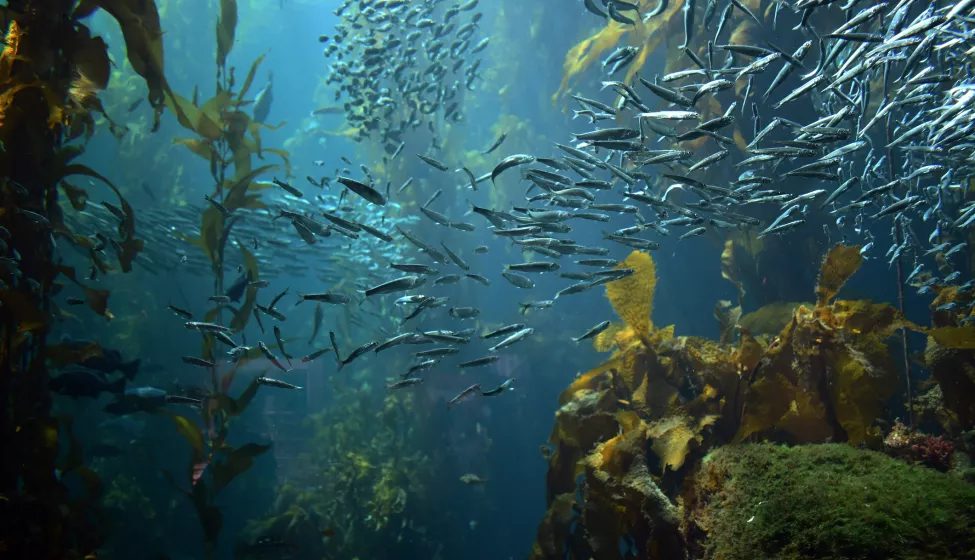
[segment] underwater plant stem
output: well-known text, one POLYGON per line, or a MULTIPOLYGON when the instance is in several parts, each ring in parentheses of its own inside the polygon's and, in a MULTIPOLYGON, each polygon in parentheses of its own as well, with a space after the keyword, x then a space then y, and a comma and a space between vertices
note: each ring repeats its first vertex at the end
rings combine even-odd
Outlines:
MULTIPOLYGON (((902 350, 904 365, 905 378, 907 395, 909 426, 911 430, 915 429, 912 388, 911 383, 911 371, 908 347, 908 340, 907 329, 902 326, 901 331, 902 350)), ((898 307, 903 317, 904 315, 903 270, 900 257, 898 257, 896 264, 896 269, 898 300, 898 307)), ((900 221, 895 220, 895 243, 899 245, 903 238, 900 221)))
MULTIPOLYGON (((908 347, 907 328, 901 327, 900 331, 901 335, 903 362, 908 405, 908 425, 911 430, 915 429, 910 361, 908 347)), ((904 309, 903 274, 902 258, 898 255, 896 259, 896 273, 898 308, 902 317, 906 317, 904 309)), ((895 216, 894 221, 894 241, 896 245, 901 245, 904 237, 900 221, 895 216)), ((888 146, 887 151, 887 158, 890 177, 894 177, 893 153, 888 146)), ((889 119, 885 128, 886 144, 890 147, 891 141, 890 123, 889 119)))

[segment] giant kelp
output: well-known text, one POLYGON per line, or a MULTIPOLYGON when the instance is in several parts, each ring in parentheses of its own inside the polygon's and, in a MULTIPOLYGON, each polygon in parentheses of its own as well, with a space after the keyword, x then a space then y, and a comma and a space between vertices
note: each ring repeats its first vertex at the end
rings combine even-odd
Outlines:
MULTIPOLYGON (((203 213, 199 237, 183 236, 187 241, 200 248, 211 262, 215 294, 224 293, 224 251, 239 216, 231 213, 244 208, 265 209, 254 179, 278 167, 271 164, 253 168, 252 156, 262 157, 262 152, 275 153, 282 158, 290 176, 290 166, 286 152, 261 146, 259 130, 263 125, 254 121, 241 110, 263 56, 253 62, 240 90, 235 91, 234 68, 226 65, 236 34, 237 8, 235 0, 222 0, 216 31, 216 91, 214 96, 201 105, 166 88, 164 102, 173 109, 180 124, 198 137, 176 140, 207 161, 215 187, 211 199, 218 200, 223 210, 211 204, 203 213)), ((227 441, 234 419, 242 414, 256 394, 259 385, 253 379, 238 398, 231 397, 229 391, 237 370, 251 357, 246 355, 227 370, 211 369, 210 388, 203 411, 202 425, 188 417, 166 411, 177 430, 190 445, 191 455, 182 481, 171 473, 166 473, 174 485, 191 501, 197 512, 204 535, 205 555, 210 558, 214 555, 223 517, 216 503, 218 496, 232 481, 251 467, 255 458, 270 449, 270 444, 247 443, 232 447, 227 441)), ((248 285, 244 301, 230 318, 230 329, 241 332, 251 317, 256 302, 257 288, 248 285)), ((237 242, 248 278, 252 281, 260 280, 258 266, 252 253, 241 243, 237 242)), ((216 361, 215 338, 209 333, 201 333, 203 359, 216 361)), ((223 324, 223 307, 217 306, 205 313, 206 322, 223 324)))
POLYGON ((93 271, 128 271, 142 244, 135 236, 135 213, 117 188, 95 171, 74 162, 93 133, 93 112, 105 113, 98 96, 110 80, 110 64, 105 40, 92 34, 84 19, 102 8, 121 25, 130 61, 139 61, 140 73, 150 88, 150 102, 160 111, 155 95, 163 83, 162 40, 155 3, 151 0, 135 3, 107 0, 86 0, 79 3, 48 0, 12 0, 0 8, 5 32, 0 60, 0 169, 3 198, 0 220, 4 235, 1 251, 15 266, 5 266, 0 283, 0 392, 7 408, 0 422, 0 435, 6 459, 0 466, 0 517, 4 529, 0 541, 4 554, 21 557, 54 558, 81 557, 94 551, 106 535, 93 504, 102 489, 97 476, 85 466, 83 450, 72 435, 70 418, 52 418, 48 368, 95 355, 101 350, 94 346, 76 354, 45 340, 54 319, 63 316, 50 299, 63 288, 60 276, 79 286, 92 310, 110 320, 107 291, 86 285, 72 268, 61 263, 55 243, 67 242, 88 253, 93 271), (118 195, 119 239, 110 239, 118 259, 118 268, 102 260, 91 241, 66 226, 63 212, 84 209, 89 193, 63 180, 78 173, 99 179, 118 195), (76 476, 85 484, 87 495, 73 496, 64 483, 76 476), (61 190, 71 205, 67 210, 60 205, 61 190), (67 453, 60 453, 59 440, 66 443, 67 453))
POLYGON ((562 394, 550 441, 554 446, 547 478, 549 511, 540 527, 532 558, 563 558, 568 551, 575 557, 619 557, 618 542, 629 540, 641 557, 666 558, 679 556, 683 546, 674 516, 677 490, 710 448, 737 440, 762 438, 799 443, 830 441, 878 444, 880 433, 874 422, 883 412, 884 402, 897 391, 897 378, 885 339, 900 328, 918 329, 889 304, 835 299, 842 287, 861 265, 860 248, 837 245, 828 252, 822 263, 815 305, 790 308, 790 318, 775 338, 762 343, 739 325, 740 310, 730 302, 719 304, 716 314, 723 325, 722 342, 676 335, 673 326, 659 330, 649 321, 657 275, 651 256, 636 251, 618 266, 636 270, 627 280, 609 283, 606 294, 623 323, 613 325, 594 340, 597 350, 614 352, 606 362, 579 376, 562 394))

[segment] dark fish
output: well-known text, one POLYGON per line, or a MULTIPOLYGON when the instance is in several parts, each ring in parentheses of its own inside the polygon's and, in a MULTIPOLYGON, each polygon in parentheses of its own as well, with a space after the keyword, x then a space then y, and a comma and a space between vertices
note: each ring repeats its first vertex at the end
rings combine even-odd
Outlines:
POLYGON ((282 371, 286 372, 288 371, 272 353, 269 349, 263 342, 259 342, 258 344, 261 351, 270 362, 276 367, 282 371))
POLYGON ((492 144, 486 151, 482 152, 482 155, 487 155, 491 153, 499 147, 505 141, 506 137, 506 133, 501 133, 500 135, 492 144))
POLYGON ((448 408, 453 406, 481 392, 481 388, 480 384, 474 384, 469 387, 461 392, 449 401, 447 403, 448 408))
POLYGON ((495 362, 500 359, 500 356, 490 356, 479 358, 461 363, 456 367, 462 368, 477 367, 489 365, 495 362))
POLYGON ((122 377, 109 383, 105 378, 94 371, 82 369, 75 369, 58 374, 50 380, 49 386, 52 391, 67 396, 97 398, 102 392, 115 393, 120 393, 124 391, 126 379, 122 377))
POLYGON ((507 390, 514 390, 511 386, 513 379, 509 378, 497 387, 488 391, 482 391, 481 395, 485 397, 495 396, 507 390))
MULTIPOLYGON (((121 352, 115 349, 102 347, 100 356, 90 357, 77 364, 78 366, 106 374, 117 372, 121 373, 128 380, 134 379, 140 369, 141 359, 136 359, 129 361, 123 360, 121 352)), ((62 337, 61 343, 70 349, 78 351, 91 345, 90 341, 78 340, 62 337)))
POLYGON ((441 171, 447 171, 449 170, 448 166, 437 160, 420 154, 416 154, 419 159, 431 166, 441 171))
POLYGON ((343 367, 369 351, 377 347, 380 343, 372 341, 374 342, 369 342, 357 348, 347 357, 341 361, 338 369, 341 370, 343 367))
POLYGON ((494 183, 497 177, 506 170, 517 166, 531 163, 535 161, 535 157, 530 155, 522 154, 516 154, 507 157, 503 160, 492 170, 491 177, 492 183, 494 183))
POLYGON ((370 186, 356 180, 344 176, 340 176, 335 180, 369 202, 376 205, 385 206, 387 202, 385 198, 381 193, 370 186))
POLYGON ((256 382, 261 385, 269 386, 278 388, 296 390, 301 390, 304 388, 276 379, 263 376, 256 378, 256 382))
POLYGON ((331 348, 325 348, 313 352, 301 358, 300 363, 308 363, 314 360, 328 352, 334 350, 331 348))
POLYGON ((387 386, 387 392, 391 392, 397 390, 405 388, 414 387, 423 383, 423 378, 410 378, 401 380, 387 386))
POLYGON ((232 302, 239 302, 246 290, 251 279, 249 270, 247 271, 236 280, 227 291, 225 294, 232 302))

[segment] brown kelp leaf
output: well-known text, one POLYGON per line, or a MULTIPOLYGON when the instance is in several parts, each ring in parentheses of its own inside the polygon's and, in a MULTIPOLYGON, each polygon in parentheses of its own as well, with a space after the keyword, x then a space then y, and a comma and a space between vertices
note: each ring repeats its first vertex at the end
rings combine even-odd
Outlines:
MULTIPOLYGON (((242 330, 248 322, 252 314, 257 296, 257 289, 254 285, 249 285, 246 290, 245 300, 231 321, 230 327, 238 332, 242 330)), ((257 262, 253 254, 248 250, 244 244, 238 242, 241 251, 245 269, 252 282, 259 280, 259 274, 257 262)))
POLYGON ((897 390, 897 377, 886 345, 875 337, 858 343, 855 349, 847 347, 844 351, 828 353, 828 358, 832 358, 831 366, 834 372, 829 388, 837 420, 847 434, 847 441, 852 445, 858 445, 862 443, 879 443, 880 431, 873 425, 875 420, 883 415, 884 404, 897 390))
POLYGON ((715 305, 714 316, 718 320, 721 329, 720 342, 723 344, 728 344, 734 341, 735 331, 742 314, 742 310, 740 306, 733 306, 732 302, 727 300, 721 300, 715 305))
MULTIPOLYGON (((229 398, 226 394, 232 382, 232 377, 235 373, 237 368, 234 368, 224 376, 221 386, 223 393, 219 395, 227 400, 220 400, 221 408, 230 416, 236 416, 242 414, 253 399, 257 392, 260 385, 256 380, 256 378, 251 381, 241 395, 236 399, 229 398)), ((261 374, 263 377, 266 371, 261 374)))
POLYGON ((648 435, 652 440, 651 449, 659 459, 664 471, 668 469, 677 470, 683 465, 686 457, 696 442, 697 436, 688 424, 689 419, 684 417, 671 416, 656 422, 649 426, 648 435))
POLYGON ((617 265, 617 269, 629 268, 634 269, 635 273, 628 277, 617 280, 606 285, 606 294, 617 314, 642 338, 648 337, 651 329, 651 317, 654 291, 657 280, 653 261, 649 253, 634 250, 624 261, 617 265))
POLYGON ((45 331, 48 326, 48 320, 36 303, 31 301, 23 292, 0 289, 0 302, 5 313, 14 319, 18 333, 36 333, 45 331))
POLYGON ((82 25, 78 25, 74 35, 69 43, 70 47, 68 53, 76 72, 98 90, 103 90, 107 88, 111 72, 111 65, 107 49, 107 45, 101 37, 91 37, 88 28, 82 25))
POLYGON ((219 124, 215 122, 193 103, 174 92, 167 89, 165 96, 165 102, 176 115, 179 123, 185 128, 194 132, 203 138, 212 141, 220 140, 223 132, 219 124))
POLYGON ((530 560, 541 560, 553 558, 566 558, 569 553, 567 548, 572 531, 573 523, 577 518, 575 510, 577 506, 575 493, 569 492, 557 496, 550 504, 537 529, 537 535, 530 558, 530 560))
POLYGON ((975 327, 966 326, 962 327, 940 327, 927 330, 927 333, 940 345, 947 348, 959 350, 971 350, 975 349, 975 327))
POLYGON ((861 246, 846 246, 838 242, 827 254, 824 258, 816 290, 817 300, 816 307, 824 307, 829 304, 830 300, 835 297, 845 283, 859 268, 863 260, 860 254, 861 246))
POLYGON ((722 277, 735 285, 738 291, 738 304, 740 308, 743 304, 743 299, 746 292, 743 283, 738 277, 738 265, 736 261, 735 248, 735 242, 729 238, 725 243, 721 256, 721 271, 722 277))
POLYGON ((220 0, 220 14, 217 24, 216 34, 217 36, 217 63, 218 67, 224 67, 226 63, 226 59, 232 48, 234 43, 236 26, 238 19, 236 0, 220 0))
POLYGON ((265 445, 250 443, 237 448, 233 448, 228 446, 220 449, 219 454, 223 456, 222 460, 215 460, 210 466, 213 475, 214 491, 218 492, 224 488, 235 478, 246 471, 252 466, 254 458, 264 453, 271 448, 270 444, 265 445))
POLYGON ((924 356, 925 362, 941 389, 948 427, 968 430, 975 427, 975 354, 971 350, 951 349, 939 344, 933 336, 929 336, 924 356))
POLYGON ((74 186, 66 181, 60 181, 59 186, 60 184, 61 189, 68 198, 69 202, 74 210, 81 211, 85 209, 88 198, 87 192, 82 188, 74 186))
POLYGON ((237 104, 240 105, 252 84, 255 78, 257 69, 268 53, 264 53, 254 60, 238 94, 237 104))
POLYGON ((836 300, 832 303, 830 317, 832 321, 831 326, 841 327, 855 335, 870 334, 884 339, 895 331, 902 328, 926 332, 923 328, 905 319, 898 309, 887 303, 876 303, 865 300, 836 300))
POLYGON ((190 445, 194 452, 194 458, 200 458, 204 457, 204 442, 203 435, 199 427, 193 421, 186 417, 178 414, 167 411, 167 413, 173 421, 178 431, 190 445))
POLYGON ((85 361, 89 359, 102 356, 103 352, 99 342, 96 341, 89 344, 79 347, 62 343, 45 345, 44 356, 50 367, 62 367, 68 365, 74 365, 85 361))
POLYGON ((115 317, 108 308, 108 300, 110 292, 105 289, 87 287, 79 284, 82 288, 85 294, 88 306, 99 315, 104 316, 107 320, 111 320, 115 317))
POLYGON ((78 164, 70 164, 59 171, 58 179, 72 175, 83 175, 98 179, 108 186, 118 197, 120 206, 125 217, 119 225, 118 231, 123 240, 118 243, 118 257, 122 271, 126 273, 131 271, 131 265, 138 253, 142 251, 144 246, 143 240, 135 238, 135 215, 134 210, 115 185, 105 177, 84 165, 78 164))
POLYGON ((74 12, 87 15, 94 11, 93 6, 102 8, 118 21, 126 44, 127 57, 135 72, 144 78, 149 89, 148 100, 155 111, 153 131, 158 129, 165 99, 164 92, 167 86, 164 75, 164 62, 162 36, 158 11, 154 0, 82 0, 81 5, 74 12))
POLYGON ((98 314, 104 316, 107 320, 111 320, 115 317, 108 308, 108 299, 110 294, 109 290, 88 287, 80 282, 77 278, 74 268, 65 266, 53 266, 50 270, 50 280, 53 280, 58 274, 62 274, 78 286, 85 294, 88 306, 98 314))

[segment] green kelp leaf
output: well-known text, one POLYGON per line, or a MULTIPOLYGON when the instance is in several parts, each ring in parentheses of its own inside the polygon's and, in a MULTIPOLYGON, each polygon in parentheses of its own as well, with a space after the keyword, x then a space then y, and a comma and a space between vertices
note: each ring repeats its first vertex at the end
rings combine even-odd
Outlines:
POLYGON ((244 97, 253 83, 258 68, 266 56, 267 52, 255 59, 251 66, 240 90, 238 94, 237 103, 239 106, 243 101, 244 97))
POLYGON ((200 138, 174 138, 173 141, 176 144, 180 144, 187 147, 190 151, 208 161, 213 161, 216 154, 213 143, 208 140, 200 138))
POLYGON ((218 249, 220 237, 223 230, 223 215, 214 207, 211 205, 204 210, 201 221, 200 240, 200 245, 215 270, 219 267, 219 253, 218 249))
POLYGON ((967 327, 943 327, 930 329, 926 332, 940 345, 948 348, 962 350, 970 350, 975 349, 975 327, 967 327))
POLYGON ((209 466, 212 471, 215 492, 218 492, 227 486, 235 478, 249 469, 253 464, 254 458, 264 453, 271 448, 270 444, 265 445, 250 443, 237 448, 225 447, 218 451, 223 456, 223 460, 216 460, 209 466))
POLYGON ((191 446, 194 452, 194 458, 202 458, 204 455, 204 439, 200 428, 187 417, 167 411, 168 414, 176 426, 177 430, 191 446))
POLYGON ((235 180, 228 190, 223 204, 228 210, 232 211, 244 207, 245 197, 253 181, 260 175, 271 172, 278 169, 278 165, 268 164, 252 170, 245 175, 235 180))
POLYGON ((226 63, 226 59, 233 46, 235 38, 235 33, 238 17, 236 0, 220 0, 220 14, 217 24, 216 34, 217 36, 217 65, 222 68, 226 63))
POLYGON ((233 214, 230 218, 226 220, 224 226, 218 245, 217 252, 218 262, 224 262, 225 248, 231 231, 233 227, 240 218, 241 214, 233 214))
POLYGON ((148 89, 148 99, 155 112, 153 129, 154 133, 159 127, 161 114, 165 103, 166 82, 164 75, 163 35, 158 10, 154 0, 83 0, 74 12, 76 17, 83 17, 91 14, 98 8, 104 9, 119 23, 126 46, 127 57, 134 71, 145 79, 148 89))
MULTIPOLYGON (((258 289, 254 285, 249 285, 246 289, 246 293, 244 302, 232 319, 230 326, 234 331, 239 332, 243 330, 250 318, 256 302, 258 289)), ((253 254, 247 249, 245 245, 238 240, 238 244, 240 247, 246 271, 250 278, 251 283, 260 279, 257 262, 253 254)))

